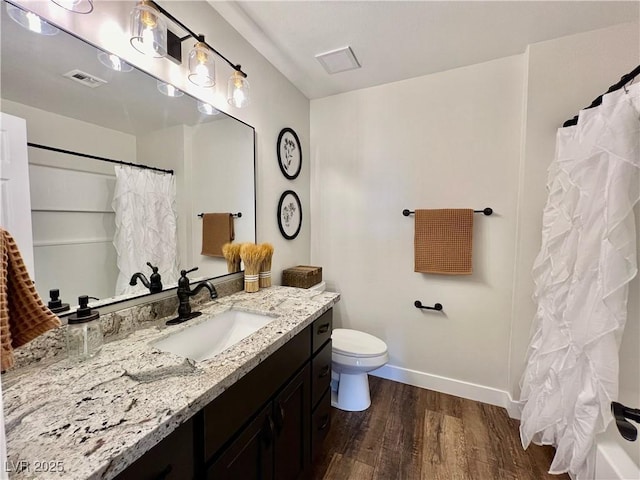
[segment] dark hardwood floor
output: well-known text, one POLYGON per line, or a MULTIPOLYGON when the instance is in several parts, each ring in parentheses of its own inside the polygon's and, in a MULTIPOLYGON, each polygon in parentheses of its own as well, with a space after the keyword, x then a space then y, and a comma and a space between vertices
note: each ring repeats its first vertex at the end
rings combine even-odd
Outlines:
POLYGON ((570 480, 568 475, 549 475, 547 471, 553 456, 553 448, 532 445, 524 452, 520 442, 517 420, 510 419, 506 411, 502 408, 369 376, 372 404, 365 412, 345 412, 333 408, 331 429, 320 453, 314 462, 313 480, 411 480, 415 479, 430 480, 570 480))

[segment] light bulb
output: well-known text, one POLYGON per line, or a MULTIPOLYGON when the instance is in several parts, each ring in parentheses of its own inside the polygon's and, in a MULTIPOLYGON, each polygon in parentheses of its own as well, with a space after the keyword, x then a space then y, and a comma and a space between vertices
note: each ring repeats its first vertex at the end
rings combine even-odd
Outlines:
POLYGON ((26 18, 28 22, 28 28, 32 31, 36 33, 42 33, 42 22, 39 16, 31 12, 27 12, 26 14, 26 18))
POLYGON ((203 87, 211 87, 215 85, 215 65, 212 57, 212 53, 208 46, 203 42, 197 42, 189 54, 189 72, 188 79, 196 85, 203 87))
POLYGON ((167 45, 167 28, 165 22, 160 13, 149 1, 141 0, 131 12, 131 35, 130 42, 132 46, 142 53, 156 58, 165 56, 167 45))
POLYGON ((142 37, 141 46, 144 51, 143 53, 151 56, 155 56, 157 52, 155 44, 155 37, 153 29, 150 27, 146 27, 142 33, 142 37))
POLYGON ((52 0, 52 2, 65 9, 72 12, 82 14, 87 14, 93 12, 93 0, 52 0))
POLYGON ((59 33, 59 29, 42 20, 37 14, 24 10, 9 3, 6 3, 6 10, 10 18, 24 28, 39 34, 46 35, 55 35, 59 33))
POLYGON ((184 93, 173 85, 157 80, 157 89, 163 94, 170 97, 180 97, 184 95, 184 93))
POLYGON ((122 72, 128 72, 133 70, 132 66, 125 62, 119 57, 115 55, 99 50, 98 49, 97 56, 98 60, 105 66, 115 71, 122 72))
POLYGON ((204 102, 198 101, 197 105, 198 111, 206 115, 216 115, 220 113, 220 111, 216 109, 216 108, 209 104, 204 102))
POLYGON ((228 84, 227 100, 229 104, 237 108, 242 108, 246 106, 250 103, 249 91, 250 87, 248 82, 238 70, 236 70, 229 79, 228 84))

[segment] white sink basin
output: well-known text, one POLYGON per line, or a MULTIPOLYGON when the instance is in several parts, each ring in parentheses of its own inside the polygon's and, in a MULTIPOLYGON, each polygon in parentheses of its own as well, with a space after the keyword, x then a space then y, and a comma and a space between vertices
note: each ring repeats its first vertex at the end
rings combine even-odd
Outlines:
POLYGON ((275 317, 235 310, 229 310, 220 314, 215 315, 200 323, 195 324, 155 342, 150 345, 163 351, 172 353, 198 361, 206 360, 231 347, 240 341, 274 320, 275 317))

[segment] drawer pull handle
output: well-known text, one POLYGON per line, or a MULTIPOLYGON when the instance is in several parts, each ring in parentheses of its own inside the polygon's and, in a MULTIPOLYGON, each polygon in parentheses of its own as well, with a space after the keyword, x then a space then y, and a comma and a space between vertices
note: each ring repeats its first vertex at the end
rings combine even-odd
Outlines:
POLYGON ((323 367, 318 376, 318 378, 322 378, 327 376, 329 373, 330 369, 330 365, 325 365, 327 366, 323 367))
POLYGON ((323 423, 318 427, 318 431, 321 431, 325 429, 329 425, 330 415, 327 413, 321 417, 323 423))
POLYGON ((270 445, 273 440, 275 436, 275 426, 271 415, 267 415, 267 418, 265 422, 265 426, 263 428, 263 438, 266 445, 270 445))
POLYGON ((318 326, 317 334, 321 334, 326 333, 329 329, 330 323, 325 323, 318 326))
POLYGON ((284 424, 285 416, 285 411, 283 406, 281 402, 278 402, 278 404, 275 413, 276 413, 275 418, 275 424, 279 431, 280 430, 281 430, 284 424))

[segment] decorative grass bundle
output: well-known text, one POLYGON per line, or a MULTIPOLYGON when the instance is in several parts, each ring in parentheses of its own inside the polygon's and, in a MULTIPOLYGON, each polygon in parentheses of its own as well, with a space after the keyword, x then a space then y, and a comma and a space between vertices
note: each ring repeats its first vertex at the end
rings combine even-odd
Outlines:
POLYGON ((244 269, 245 291, 249 293, 257 292, 259 289, 259 273, 262 262, 262 250, 259 245, 257 245, 250 243, 245 243, 241 245, 240 256, 244 264, 244 269))
POLYGON ((228 272, 231 273, 239 272, 240 270, 241 262, 240 251, 242 244, 232 243, 227 243, 222 246, 222 251, 223 255, 226 260, 227 264, 228 272))
POLYGON ((259 245, 262 251, 262 261, 261 266, 259 272, 259 284, 260 288, 267 288, 272 285, 271 280, 271 267, 272 259, 274 248, 270 243, 264 243, 259 245))

